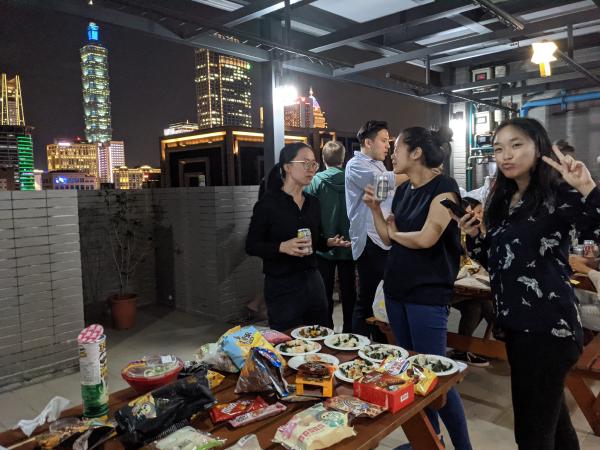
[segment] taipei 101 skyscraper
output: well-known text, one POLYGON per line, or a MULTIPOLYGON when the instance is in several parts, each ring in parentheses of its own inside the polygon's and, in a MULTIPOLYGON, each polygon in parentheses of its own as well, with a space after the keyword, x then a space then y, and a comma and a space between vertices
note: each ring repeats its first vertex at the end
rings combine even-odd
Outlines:
POLYGON ((94 23, 90 21, 87 30, 88 43, 80 49, 82 71, 83 103, 85 118, 85 134, 88 142, 104 144, 112 140, 111 113, 107 50, 99 41, 99 27, 94 23))

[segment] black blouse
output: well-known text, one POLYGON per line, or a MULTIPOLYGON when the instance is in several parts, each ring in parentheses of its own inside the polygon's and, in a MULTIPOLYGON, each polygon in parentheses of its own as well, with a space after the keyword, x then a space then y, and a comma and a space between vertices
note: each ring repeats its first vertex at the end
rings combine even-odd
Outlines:
POLYGON ((318 267, 315 250, 327 251, 327 241, 322 234, 320 205, 317 197, 303 192, 304 202, 300 210, 292 197, 283 191, 276 192, 268 192, 255 204, 246 240, 246 252, 250 255, 259 257, 263 259, 263 272, 268 275, 275 276, 284 276, 318 267), (301 257, 292 256, 279 252, 280 243, 297 237, 297 231, 302 228, 310 228, 313 245, 313 254, 301 257))
POLYGON ((582 346, 582 329, 577 307, 577 302, 570 280, 571 271, 568 262, 571 229, 574 225, 580 228, 598 222, 600 218, 600 190, 596 186, 584 200, 580 193, 566 184, 558 187, 554 201, 547 201, 534 215, 523 200, 519 201, 499 226, 491 227, 485 237, 469 238, 467 242, 471 257, 479 261, 489 272, 497 319, 496 323, 501 335, 503 331, 514 331, 550 334, 557 337, 573 339, 582 346))

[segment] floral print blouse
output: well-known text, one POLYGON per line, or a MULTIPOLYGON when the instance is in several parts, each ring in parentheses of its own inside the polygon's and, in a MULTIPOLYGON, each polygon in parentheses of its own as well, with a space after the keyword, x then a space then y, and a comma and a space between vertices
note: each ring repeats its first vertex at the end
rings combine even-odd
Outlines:
POLYGON ((485 236, 467 240, 470 255, 488 269, 495 308, 497 333, 500 338, 507 331, 513 331, 550 334, 562 338, 573 338, 581 347, 582 343, 582 329, 577 306, 577 301, 570 280, 571 269, 568 263, 569 249, 573 228, 589 228, 600 223, 600 190, 596 186, 584 200, 580 193, 566 184, 561 184, 557 189, 554 200, 545 202, 534 215, 521 199, 510 211, 508 216, 497 226, 490 228, 485 236))

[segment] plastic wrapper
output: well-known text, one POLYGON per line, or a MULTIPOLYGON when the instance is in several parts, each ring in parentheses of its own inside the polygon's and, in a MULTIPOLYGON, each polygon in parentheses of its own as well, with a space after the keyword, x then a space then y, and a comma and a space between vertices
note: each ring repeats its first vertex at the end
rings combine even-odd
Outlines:
POLYGON ((287 383, 283 376, 283 367, 281 362, 277 355, 271 351, 264 348, 257 347, 252 349, 245 364, 241 371, 234 393, 273 391, 281 398, 289 395, 287 388, 287 383))
POLYGON ((391 355, 383 360, 377 371, 387 373, 393 376, 397 376, 401 374, 407 370, 410 366, 410 362, 404 358, 400 358, 396 356, 391 355))
POLYGON ((178 378, 184 378, 193 374, 206 377, 210 389, 214 389, 221 384, 225 377, 225 376, 217 372, 208 369, 208 364, 195 361, 187 361, 184 363, 183 370, 178 374, 178 378))
POLYGON ((332 409, 339 411, 346 412, 355 417, 365 417, 374 418, 386 410, 385 408, 348 395, 341 395, 329 399, 324 402, 325 408, 332 409))
POLYGON ((234 364, 240 369, 243 367, 252 348, 260 347, 271 351, 276 354, 281 363, 285 365, 285 360, 263 336, 258 330, 252 326, 240 328, 235 331, 226 333, 222 338, 221 347, 226 354, 232 359, 234 364))
POLYGON ((276 330, 268 329, 261 329, 260 332, 263 336, 270 344, 275 345, 292 340, 293 339, 289 336, 276 330))
POLYGON ((62 412, 69 406, 70 402, 67 398, 56 396, 49 401, 39 415, 33 419, 29 420, 25 419, 20 420, 14 428, 20 428, 23 433, 27 436, 30 436, 37 427, 44 424, 47 420, 50 422, 57 420, 62 412))
POLYGON ((260 409, 269 405, 260 396, 253 399, 243 399, 228 403, 215 405, 210 411, 211 418, 214 423, 217 423, 230 420, 242 414, 260 409))
POLYGON ((122 440, 127 448, 139 446, 153 439, 166 429, 187 419, 193 415, 210 407, 215 403, 215 399, 209 388, 206 378, 196 375, 191 375, 135 399, 115 413, 115 417, 119 430, 123 433, 122 440))
POLYGON ((423 396, 427 395, 434 389, 438 382, 438 378, 436 374, 427 368, 412 364, 409 367, 401 376, 404 380, 412 382, 414 385, 414 390, 415 394, 423 396))
POLYGON ((230 373, 235 373, 239 371, 238 367, 233 362, 229 356, 221 349, 218 343, 209 343, 201 346, 195 353, 196 360, 202 363, 206 363, 209 367, 213 369, 230 373))
POLYGON ((247 425, 251 423, 259 421, 279 414, 286 410, 288 407, 278 402, 276 403, 254 411, 250 411, 240 415, 233 419, 229 421, 229 424, 235 428, 247 425))
POLYGON ((229 450, 263 450, 261 447, 257 437, 255 434, 248 434, 239 439, 233 446, 229 447, 229 450))
POLYGON ((353 428, 349 426, 349 418, 347 413, 336 411, 326 409, 322 402, 294 415, 291 420, 284 425, 279 427, 273 440, 273 442, 281 444, 289 449, 296 450, 314 450, 327 448, 349 437, 356 436, 353 428))
POLYGON ((190 426, 187 426, 172 433, 166 437, 158 440, 147 446, 148 450, 206 450, 223 446, 226 440, 215 437, 211 434, 197 430, 190 426))

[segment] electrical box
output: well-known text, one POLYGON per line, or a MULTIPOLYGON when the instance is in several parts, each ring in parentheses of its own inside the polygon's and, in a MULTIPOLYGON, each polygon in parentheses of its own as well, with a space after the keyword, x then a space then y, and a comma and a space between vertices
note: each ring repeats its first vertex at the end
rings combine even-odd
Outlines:
POLYGON ((505 65, 494 66, 494 78, 501 78, 506 77, 507 73, 507 66, 505 65))
POLYGON ((489 80, 492 78, 492 70, 491 66, 486 68, 472 69, 472 81, 475 82, 489 80))
POLYGON ((492 128, 492 111, 483 111, 475 113, 475 134, 483 134, 490 133, 492 128))

